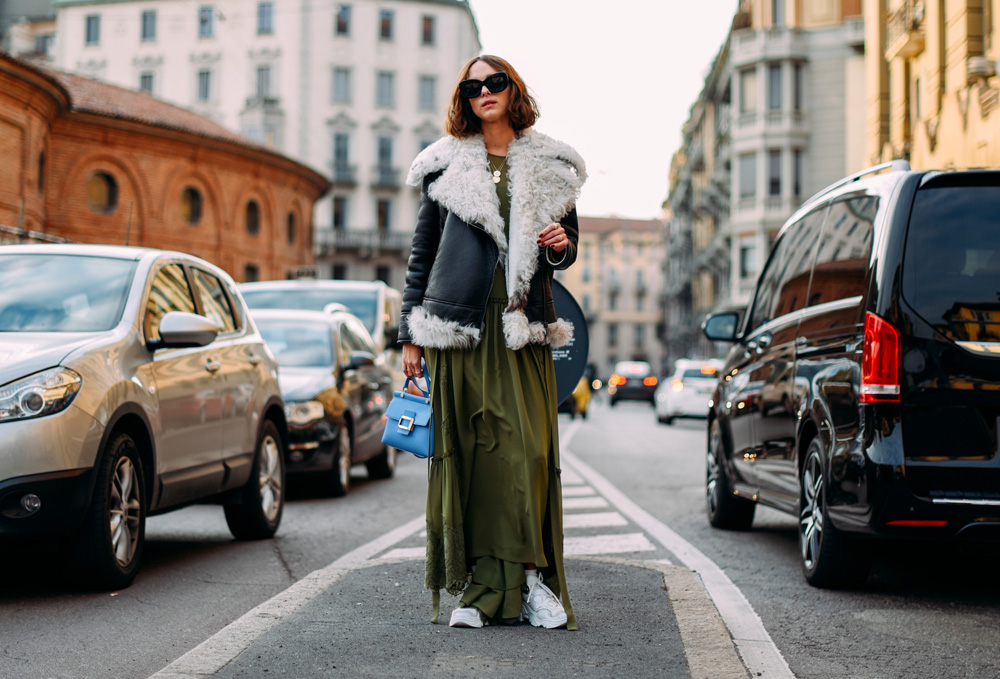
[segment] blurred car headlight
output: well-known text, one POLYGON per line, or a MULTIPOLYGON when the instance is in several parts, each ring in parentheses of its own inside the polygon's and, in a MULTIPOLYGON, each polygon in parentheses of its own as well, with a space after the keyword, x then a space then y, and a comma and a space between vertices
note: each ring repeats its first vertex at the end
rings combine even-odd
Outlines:
POLYGON ((73 370, 63 367, 55 367, 10 383, 0 387, 0 422, 18 420, 45 416, 62 411, 72 403, 82 384, 82 377, 73 370))
POLYGON ((286 404, 286 416, 289 423, 301 426, 309 424, 323 418, 325 412, 322 403, 315 401, 305 401, 286 404))

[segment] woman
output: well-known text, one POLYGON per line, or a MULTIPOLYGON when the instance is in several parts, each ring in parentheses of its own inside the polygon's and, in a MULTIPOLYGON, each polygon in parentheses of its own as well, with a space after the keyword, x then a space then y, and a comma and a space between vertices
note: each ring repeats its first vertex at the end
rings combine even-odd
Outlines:
POLYGON ((447 135, 420 153, 409 170, 408 183, 423 189, 406 277, 400 331, 405 375, 422 377, 422 357, 431 376, 434 419, 434 454, 428 491, 426 586, 434 592, 434 622, 438 614, 438 591, 442 588, 463 599, 450 618, 452 627, 482 627, 485 622, 513 623, 526 618, 535 626, 577 628, 566 590, 562 556, 562 521, 555 376, 551 351, 572 339, 573 325, 556 317, 551 290, 552 270, 568 268, 576 259, 578 231, 575 202, 586 175, 584 162, 572 148, 531 129, 539 111, 521 78, 506 60, 483 54, 463 67, 446 119, 447 135))

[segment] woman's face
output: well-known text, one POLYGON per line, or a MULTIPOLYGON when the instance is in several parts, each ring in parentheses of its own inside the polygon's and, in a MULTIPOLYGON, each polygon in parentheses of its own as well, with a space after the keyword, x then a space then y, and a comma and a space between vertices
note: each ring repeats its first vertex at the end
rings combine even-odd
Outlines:
MULTIPOLYGON (((473 113, 485 123, 501 122, 508 118, 508 109, 511 86, 498 93, 492 93, 484 84, 479 95, 469 100, 473 113)), ((499 71, 484 61, 477 61, 469 69, 467 79, 485 80, 488 76, 499 71)))

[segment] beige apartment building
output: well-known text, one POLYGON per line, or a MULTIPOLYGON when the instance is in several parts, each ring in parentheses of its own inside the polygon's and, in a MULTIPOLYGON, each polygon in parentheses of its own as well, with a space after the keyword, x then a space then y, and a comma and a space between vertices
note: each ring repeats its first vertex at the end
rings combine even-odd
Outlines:
POLYGON ((581 217, 578 259, 568 270, 556 272, 556 277, 577 300, 587 321, 589 337, 589 363, 593 364, 599 377, 606 379, 616 362, 622 360, 641 360, 650 362, 655 372, 660 373, 665 369, 662 339, 663 323, 661 293, 664 288, 663 265, 665 254, 664 225, 661 220, 645 220, 581 217))
POLYGON ((706 314, 719 309, 745 308, 774 239, 784 222, 810 194, 865 166, 865 36, 861 0, 743 0, 734 16, 731 30, 713 63, 683 131, 683 145, 674 158, 665 208, 669 214, 665 341, 668 359, 711 355, 719 349, 703 339, 698 327, 706 314))
POLYGON ((866 100, 867 158, 871 163, 894 158, 908 158, 914 169, 1000 167, 1000 77, 997 72, 1000 53, 996 31, 1000 0, 865 0, 866 42, 870 47, 866 53, 867 96, 866 100))

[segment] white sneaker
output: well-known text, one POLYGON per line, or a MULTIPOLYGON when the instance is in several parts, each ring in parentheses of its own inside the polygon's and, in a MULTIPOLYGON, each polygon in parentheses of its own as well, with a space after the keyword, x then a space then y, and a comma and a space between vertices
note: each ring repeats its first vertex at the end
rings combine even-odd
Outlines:
POLYGON ((460 607, 453 610, 449 625, 453 627, 480 628, 483 627, 483 622, 481 612, 476 608, 471 606, 469 607, 460 607))
POLYGON ((543 584, 541 574, 536 583, 532 587, 525 586, 522 591, 521 617, 528 620, 532 626, 539 626, 550 629, 562 627, 567 624, 567 615, 563 606, 551 590, 543 584))

